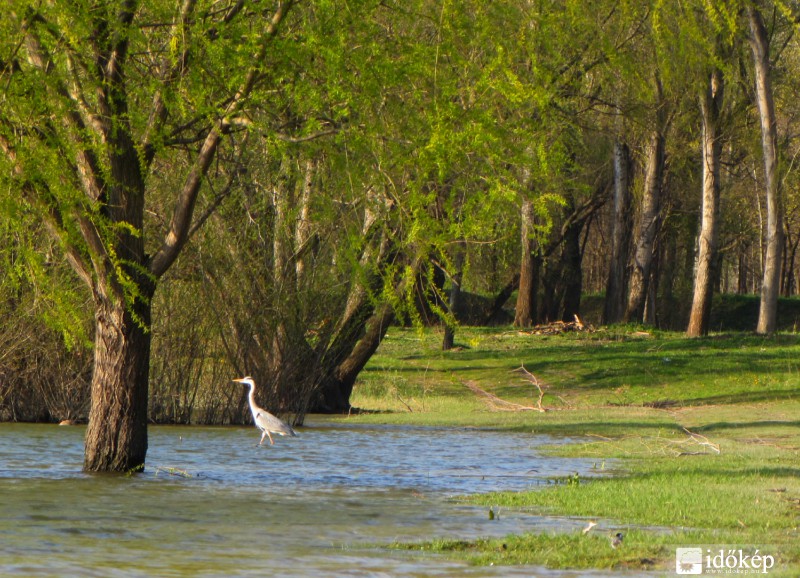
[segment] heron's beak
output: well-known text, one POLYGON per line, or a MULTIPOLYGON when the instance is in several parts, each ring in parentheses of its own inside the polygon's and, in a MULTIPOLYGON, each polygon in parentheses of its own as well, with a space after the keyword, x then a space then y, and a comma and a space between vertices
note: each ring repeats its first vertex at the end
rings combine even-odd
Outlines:
POLYGON ((244 383, 244 378, 238 378, 231 381, 239 383, 244 383))

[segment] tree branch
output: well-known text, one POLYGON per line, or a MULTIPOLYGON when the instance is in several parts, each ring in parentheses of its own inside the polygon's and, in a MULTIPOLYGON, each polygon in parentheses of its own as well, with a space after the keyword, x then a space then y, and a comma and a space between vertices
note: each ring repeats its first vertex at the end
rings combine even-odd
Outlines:
POLYGON ((289 0, 280 3, 265 32, 258 51, 253 61, 254 65, 248 70, 244 80, 222 113, 221 118, 208 132, 178 196, 169 229, 160 248, 150 261, 149 270, 154 276, 159 277, 172 265, 188 239, 192 224, 192 216, 203 178, 206 174, 224 135, 232 124, 230 119, 235 117, 253 90, 260 75, 260 68, 271 40, 275 37, 279 26, 286 16, 294 1, 289 0))
POLYGON ((14 176, 21 181, 21 189, 26 199, 33 204, 40 206, 42 215, 44 215, 43 224, 53 237, 59 241, 63 248, 67 260, 80 279, 92 290, 94 286, 93 279, 89 265, 76 246, 70 242, 63 225, 63 218, 55 205, 44 206, 32 184, 26 180, 23 169, 18 162, 16 152, 11 144, 5 136, 0 133, 0 149, 12 164, 14 176))
MULTIPOLYGON (((154 159, 156 150, 153 142, 156 134, 158 134, 166 121, 168 114, 167 107, 163 97, 164 90, 181 77, 189 59, 189 42, 184 42, 184 49, 179 57, 171 63, 169 58, 165 57, 160 68, 166 71, 162 79, 162 85, 153 97, 151 108, 143 138, 141 148, 144 152, 145 167, 149 167, 154 159)), ((172 24, 171 44, 174 38, 176 42, 184 39, 190 29, 190 20, 196 6, 196 0, 184 0, 178 21, 172 24)))

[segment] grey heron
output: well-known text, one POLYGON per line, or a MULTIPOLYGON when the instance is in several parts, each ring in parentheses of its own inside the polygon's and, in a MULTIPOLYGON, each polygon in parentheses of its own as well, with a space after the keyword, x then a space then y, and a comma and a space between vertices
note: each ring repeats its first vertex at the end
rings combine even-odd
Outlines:
POLYGON ((275 445, 271 434, 295 436, 297 435, 291 426, 282 420, 257 405, 255 401, 255 383, 251 376, 232 380, 235 382, 249 385, 250 389, 249 394, 249 403, 255 425, 263 432, 259 445, 262 445, 265 437, 268 437, 271 445, 275 445))

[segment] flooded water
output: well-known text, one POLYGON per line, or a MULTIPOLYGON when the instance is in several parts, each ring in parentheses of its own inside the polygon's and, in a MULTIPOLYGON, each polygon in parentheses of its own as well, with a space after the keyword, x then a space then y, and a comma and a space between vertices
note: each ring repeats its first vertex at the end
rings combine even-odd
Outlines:
POLYGON ((461 504, 451 499, 453 495, 500 490, 521 490, 540 484, 549 477, 590 473, 594 461, 545 457, 536 448, 552 440, 545 437, 468 429, 418 428, 395 426, 351 426, 313 421, 294 438, 277 438, 274 446, 256 447, 260 433, 254 428, 151 427, 147 471, 134 477, 81 474, 84 428, 0 423, 0 575, 7 576, 410 576, 591 576, 585 572, 571 574, 528 568, 474 568, 433 555, 387 550, 375 545, 440 537, 471 538, 582 525, 582 521, 546 518, 519 512, 502 512, 499 519, 489 521, 487 509, 461 504))

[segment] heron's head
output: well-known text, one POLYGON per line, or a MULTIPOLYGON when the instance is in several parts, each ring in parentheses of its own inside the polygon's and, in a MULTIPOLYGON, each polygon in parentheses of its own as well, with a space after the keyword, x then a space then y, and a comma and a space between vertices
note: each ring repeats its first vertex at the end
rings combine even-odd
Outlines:
POLYGON ((251 376, 246 376, 246 377, 234 379, 231 381, 244 384, 254 387, 254 381, 251 376))

